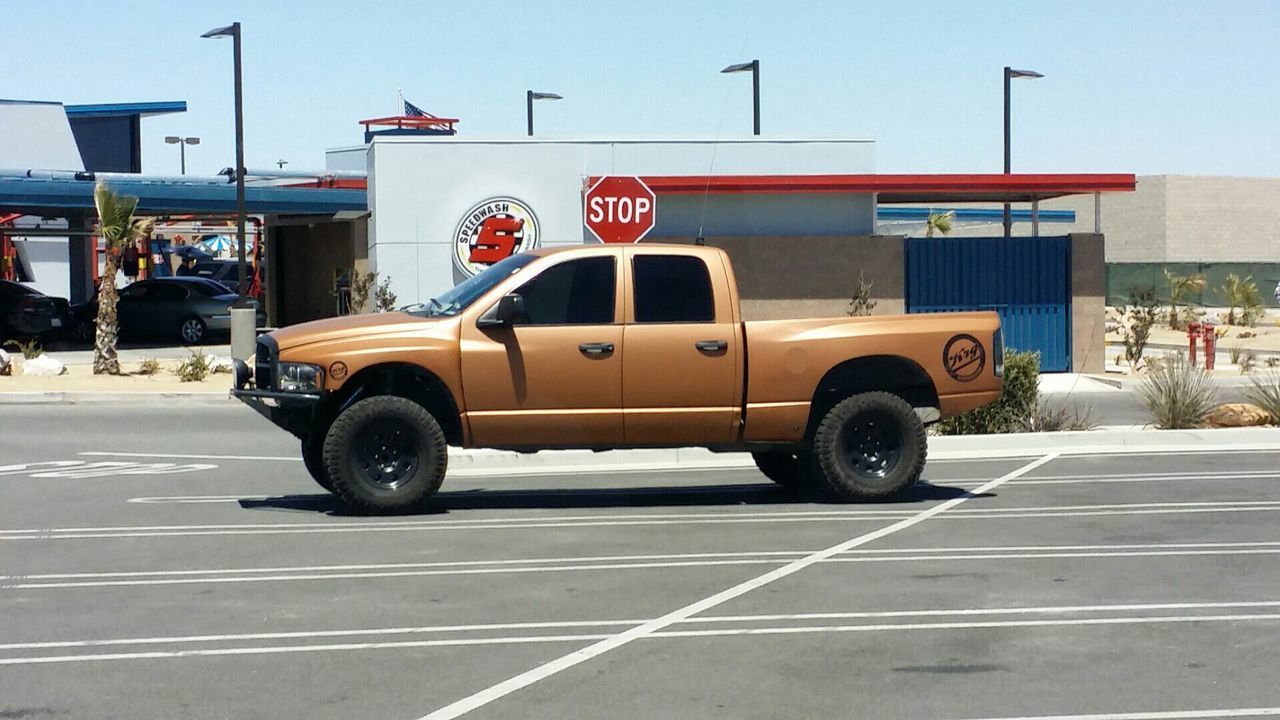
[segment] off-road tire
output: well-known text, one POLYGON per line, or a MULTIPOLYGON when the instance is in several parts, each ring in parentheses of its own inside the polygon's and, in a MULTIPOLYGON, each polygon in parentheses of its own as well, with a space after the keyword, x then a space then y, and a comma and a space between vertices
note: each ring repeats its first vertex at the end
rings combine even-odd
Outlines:
POLYGON ((805 485, 811 468, 811 461, 807 453, 790 451, 764 451, 752 453, 752 457, 761 473, 774 482, 780 485, 791 488, 800 488, 805 485))
POLYGON ((329 478, 323 458, 323 437, 302 439, 301 444, 301 452, 305 468, 318 485, 328 492, 335 493, 335 489, 329 478))
POLYGON ((359 512, 375 514, 403 513, 421 509, 442 484, 447 466, 447 444, 444 432, 434 417, 418 403, 405 398, 393 396, 374 396, 356 402, 341 413, 330 427, 324 439, 322 457, 335 493, 350 507, 359 512))
POLYGON ((830 498, 839 501, 862 501, 886 499, 902 493, 916 484, 922 472, 927 454, 927 441, 924 426, 910 404, 897 395, 876 391, 851 396, 832 407, 818 424, 812 442, 815 481, 830 498))

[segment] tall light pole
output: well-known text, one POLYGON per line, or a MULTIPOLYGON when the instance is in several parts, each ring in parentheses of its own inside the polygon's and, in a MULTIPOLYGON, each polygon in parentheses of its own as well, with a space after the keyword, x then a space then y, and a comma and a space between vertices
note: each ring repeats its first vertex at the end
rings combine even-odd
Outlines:
POLYGON ((562 100, 562 96, 554 93, 538 92, 527 90, 527 135, 532 136, 534 132, 534 117, 533 104, 535 100, 562 100))
MULTIPOLYGON (((1011 173, 1011 113, 1010 90, 1011 80, 1017 78, 1034 79, 1044 77, 1040 73, 1029 70, 1017 70, 1005 65, 1003 72, 1004 128, 1004 158, 1003 171, 1006 175, 1011 173)), ((1005 202, 1003 206, 1003 227, 1004 237, 1010 237, 1012 224, 1010 203, 1005 202)))
POLYGON ((188 145, 197 145, 201 142, 199 137, 190 137, 166 136, 164 140, 166 144, 178 144, 180 148, 181 175, 186 175, 185 156, 185 147, 188 145))
POLYGON ((236 164, 235 169, 237 216, 238 275, 238 305, 244 306, 246 283, 245 227, 246 223, 244 174, 243 118, 241 43, 241 26, 239 22, 235 22, 228 26, 214 29, 205 33, 200 37, 207 38, 231 37, 233 41, 234 69, 235 137, 236 164))
POLYGON ((760 136, 760 62, 757 58, 749 62, 731 65, 723 69, 720 73, 733 73, 751 71, 753 80, 753 135, 760 136))

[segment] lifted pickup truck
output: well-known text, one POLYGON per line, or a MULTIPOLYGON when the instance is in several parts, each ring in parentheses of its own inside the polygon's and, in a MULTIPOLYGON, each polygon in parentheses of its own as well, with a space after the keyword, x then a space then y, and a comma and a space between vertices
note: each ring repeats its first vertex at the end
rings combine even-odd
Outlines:
POLYGON ((442 485, 450 446, 531 451, 556 448, 604 449, 702 446, 718 451, 750 451, 764 475, 786 486, 810 485, 836 500, 863 500, 893 496, 916 484, 926 459, 925 424, 996 401, 1001 391, 1003 350, 999 319, 994 312, 743 322, 731 263, 725 251, 701 246, 643 244, 545 249, 509 257, 425 304, 390 313, 347 316, 286 327, 259 338, 252 364, 237 361, 234 394, 301 440, 302 458, 315 480, 358 511, 386 513, 418 509, 442 485))

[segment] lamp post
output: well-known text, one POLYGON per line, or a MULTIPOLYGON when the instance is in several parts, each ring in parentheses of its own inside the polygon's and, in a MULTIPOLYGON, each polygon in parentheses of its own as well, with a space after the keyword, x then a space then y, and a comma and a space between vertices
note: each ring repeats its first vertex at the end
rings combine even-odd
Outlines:
MULTIPOLYGON (((1011 80, 1017 78, 1035 79, 1043 77, 1040 73, 1029 70, 1017 70, 1005 65, 1003 72, 1004 129, 1004 158, 1003 171, 1006 175, 1011 173, 1011 117, 1010 88, 1011 80)), ((1010 203, 1005 202, 1003 206, 1003 229, 1004 237, 1010 237, 1012 224, 1010 203)))
POLYGON ((237 305, 244 306, 246 281, 245 228, 246 223, 244 173, 242 74, 241 49, 241 24, 235 21, 231 25, 211 30, 203 34, 201 38, 212 38, 231 37, 233 41, 234 71, 235 137, 236 164, 235 169, 237 218, 238 270, 238 285, 237 290, 239 297, 237 305))
POLYGON ((190 137, 166 136, 164 140, 166 144, 178 144, 180 148, 181 175, 186 175, 185 156, 185 147, 188 145, 197 145, 201 142, 199 137, 190 137))
POLYGON ((720 73, 733 73, 751 71, 753 80, 753 134, 759 137, 760 133, 760 61, 756 59, 749 62, 731 65, 723 69, 720 73))
POLYGON ((534 119, 533 104, 535 100, 561 100, 563 96, 553 93, 537 92, 528 89, 526 98, 527 100, 527 135, 532 136, 534 132, 534 119))

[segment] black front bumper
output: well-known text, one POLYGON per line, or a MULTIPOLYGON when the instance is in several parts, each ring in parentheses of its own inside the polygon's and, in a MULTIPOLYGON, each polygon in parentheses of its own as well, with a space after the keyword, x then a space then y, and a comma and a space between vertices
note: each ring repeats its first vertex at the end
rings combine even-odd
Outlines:
POLYGON ((233 396, 245 403, 276 425, 290 432, 300 438, 306 437, 309 433, 322 398, 320 393, 303 393, 262 390, 248 387, 249 381, 249 369, 242 360, 234 360, 235 388, 230 392, 233 396))

